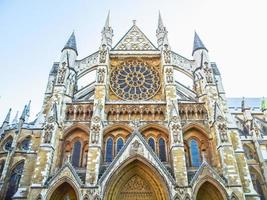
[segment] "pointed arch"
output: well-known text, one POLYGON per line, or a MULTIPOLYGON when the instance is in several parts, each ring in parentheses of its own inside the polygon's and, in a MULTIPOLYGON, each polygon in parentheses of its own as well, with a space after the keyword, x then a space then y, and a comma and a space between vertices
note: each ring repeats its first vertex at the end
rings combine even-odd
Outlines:
POLYGON ((10 146, 10 149, 13 141, 13 136, 12 135, 8 135, 10 136, 6 137, 6 139, 4 139, 1 145, 1 149, 5 151, 9 151, 8 150, 10 146))
POLYGON ((134 130, 129 126, 128 125, 119 123, 120 124, 116 124, 110 125, 105 128, 104 127, 103 134, 104 136, 108 133, 115 130, 120 129, 122 129, 130 133, 134 130))
POLYGON ((195 129, 202 133, 204 135, 209 138, 210 136, 207 134, 210 132, 206 127, 199 123, 194 122, 192 123, 186 124, 186 125, 182 127, 182 132, 185 133, 189 131, 191 129, 195 129))
POLYGON ((202 126, 195 123, 192 123, 183 128, 183 137, 186 155, 186 162, 188 166, 194 168, 199 167, 202 162, 203 155, 204 157, 205 155, 205 159, 209 164, 213 160, 212 158, 213 152, 214 154, 213 148, 214 150, 214 143, 209 139, 211 139, 207 132, 206 131, 202 126))
POLYGON ((202 200, 210 199, 217 200, 227 200, 228 198, 228 196, 224 186, 219 182, 211 177, 209 176, 205 176, 207 177, 202 178, 195 186, 193 190, 193 195, 194 195, 193 199, 202 200))
POLYGON ((103 189, 104 193, 103 195, 105 200, 123 199, 123 197, 133 197, 139 192, 139 197, 143 195, 147 195, 145 199, 161 200, 170 199, 170 194, 167 182, 157 169, 148 162, 143 157, 139 156, 135 156, 130 158, 123 162, 109 178, 105 184, 103 184, 103 189), (141 183, 139 185, 135 183, 141 183))
POLYGON ((85 154, 83 153, 88 152, 88 143, 90 134, 89 133, 89 127, 79 123, 77 123, 65 130, 64 134, 63 135, 63 140, 61 144, 61 166, 62 166, 64 162, 70 158, 71 162, 73 166, 81 168, 85 168, 86 164, 86 160, 87 158, 85 154))
POLYGON ((17 162, 13 167, 10 172, 8 183, 7 191, 6 194, 5 199, 7 200, 11 200, 13 196, 17 191, 18 190, 21 178, 24 169, 24 165, 25 161, 24 160, 20 160, 22 161, 17 162))
POLYGON ((261 200, 265 199, 266 196, 267 198, 267 188, 265 183, 264 178, 260 171, 260 170, 253 166, 249 166, 249 169, 253 185, 253 186, 255 190, 258 194, 259 195, 261 200))
POLYGON ((160 131, 166 135, 167 136, 168 136, 168 132, 169 132, 167 128, 166 127, 159 124, 156 124, 152 123, 150 124, 146 124, 140 127, 139 130, 141 133, 145 132, 147 130, 152 129, 156 129, 160 131))
POLYGON ((65 138, 74 131, 77 130, 77 129, 82 131, 89 135, 89 127, 83 124, 79 123, 76 123, 74 124, 66 129, 67 130, 64 130, 63 138, 65 138))
POLYGON ((72 198, 70 199, 73 200, 77 200, 81 199, 81 197, 80 190, 78 189, 79 187, 71 178, 67 177, 64 176, 58 180, 48 189, 47 194, 45 199, 50 200, 65 200, 66 195, 69 193, 72 198))

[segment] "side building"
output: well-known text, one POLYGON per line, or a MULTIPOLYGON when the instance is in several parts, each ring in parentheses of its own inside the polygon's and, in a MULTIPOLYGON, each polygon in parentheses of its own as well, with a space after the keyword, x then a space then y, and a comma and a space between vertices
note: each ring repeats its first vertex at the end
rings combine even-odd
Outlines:
POLYGON ((156 32, 157 46, 153 44, 134 22, 128 31, 116 45, 112 45, 113 31, 110 25, 108 14, 101 36, 100 47, 96 52, 82 59, 77 59, 78 54, 75 36, 73 32, 62 50, 60 61, 54 63, 50 72, 41 112, 34 121, 30 122, 30 101, 25 107, 20 117, 16 116, 14 120, 10 122, 11 108, 0 129, 0 199, 61 200, 134 200, 223 200, 252 200, 267 199, 267 101, 259 99, 227 99, 223 87, 221 75, 215 62, 210 61, 208 50, 195 32, 192 59, 188 59, 174 52, 169 43, 167 30, 160 15, 156 32), (186 86, 180 82, 180 74, 192 82, 192 86, 186 86), (84 87, 80 87, 81 83, 86 83, 84 87))

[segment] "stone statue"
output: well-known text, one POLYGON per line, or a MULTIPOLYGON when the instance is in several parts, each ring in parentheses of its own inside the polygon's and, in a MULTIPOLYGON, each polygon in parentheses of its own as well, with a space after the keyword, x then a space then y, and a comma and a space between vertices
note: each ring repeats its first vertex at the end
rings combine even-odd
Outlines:
POLYGON ((106 61, 107 50, 107 46, 104 44, 103 43, 99 52, 100 55, 99 60, 100 63, 105 63, 106 61))
POLYGON ((170 49, 169 49, 167 44, 165 44, 164 47, 163 51, 164 59, 164 60, 166 64, 170 64, 171 60, 171 53, 170 49))

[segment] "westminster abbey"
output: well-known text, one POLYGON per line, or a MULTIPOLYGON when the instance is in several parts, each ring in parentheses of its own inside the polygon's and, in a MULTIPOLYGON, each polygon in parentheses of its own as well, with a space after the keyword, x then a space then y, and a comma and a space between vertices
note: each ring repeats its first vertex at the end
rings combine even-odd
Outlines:
POLYGON ((262 200, 267 198, 267 100, 263 99, 226 98, 219 69, 215 62, 211 62, 207 48, 196 32, 193 43, 192 58, 188 59, 176 53, 169 43, 167 30, 159 13, 156 35, 157 44, 153 44, 140 29, 135 21, 124 36, 114 45, 113 40, 113 30, 110 24, 108 15, 99 39, 99 49, 85 58, 77 59, 78 53, 75 36, 73 32, 62 50, 60 60, 52 64, 41 110, 35 120, 30 121, 30 103, 25 106, 21 115, 10 120, 11 108, 0 128, 0 199, 15 200, 185 200, 262 200), (192 84, 182 84, 180 77, 186 77, 192 84))

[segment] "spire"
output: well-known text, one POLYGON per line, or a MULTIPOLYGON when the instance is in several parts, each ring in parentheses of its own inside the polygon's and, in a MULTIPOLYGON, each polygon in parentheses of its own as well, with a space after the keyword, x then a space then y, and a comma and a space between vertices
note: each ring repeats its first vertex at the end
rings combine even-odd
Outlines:
POLYGON ((164 27, 163 22, 160 11, 159 10, 158 23, 158 29, 162 29, 161 28, 163 29, 164 27))
POLYGON ((11 110, 11 108, 10 108, 3 123, 5 123, 9 124, 10 120, 11 110))
POLYGON ((31 101, 30 99, 26 108, 25 122, 28 122, 28 120, 30 116, 30 109, 31 105, 31 101))
POLYGON ((206 47, 204 45, 197 33, 195 31, 194 40, 193 49, 192 56, 196 50, 201 49, 206 49, 204 50, 208 51, 206 47))
POLYGON ((12 124, 16 124, 18 121, 18 113, 20 112, 17 111, 15 116, 13 120, 12 119, 12 124))
POLYGON ((66 49, 71 49, 75 51, 76 55, 78 55, 76 43, 76 39, 75 36, 74 31, 73 31, 69 39, 66 44, 62 50, 62 51, 66 49))
POLYGON ((27 113, 27 105, 25 105, 22 113, 20 119, 21 120, 25 121, 25 120, 27 113))
POLYGON ((112 46, 112 43, 113 31, 110 25, 110 11, 109 11, 106 19, 105 24, 101 33, 102 33, 101 47, 104 44, 108 46, 111 50, 112 46))
POLYGON ((156 32, 157 38, 158 48, 161 49, 162 49, 163 45, 165 44, 170 45, 168 44, 167 33, 168 33, 166 27, 164 26, 160 11, 159 10, 158 22, 158 26, 156 32))
POLYGON ((261 103, 261 109, 262 111, 266 111, 267 109, 267 99, 266 101, 265 97, 263 97, 261 103))
POLYGON ((105 24, 104 28, 106 28, 110 27, 109 21, 110 23, 110 11, 109 9, 108 13, 105 24))

